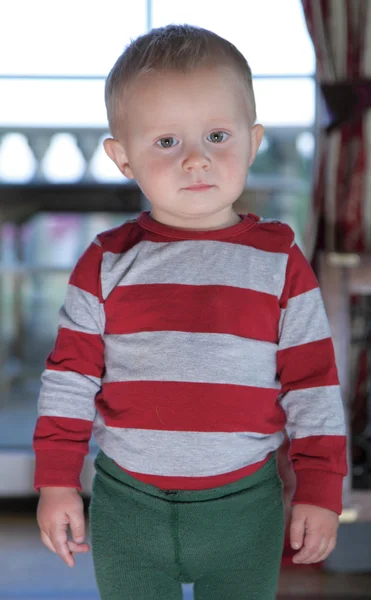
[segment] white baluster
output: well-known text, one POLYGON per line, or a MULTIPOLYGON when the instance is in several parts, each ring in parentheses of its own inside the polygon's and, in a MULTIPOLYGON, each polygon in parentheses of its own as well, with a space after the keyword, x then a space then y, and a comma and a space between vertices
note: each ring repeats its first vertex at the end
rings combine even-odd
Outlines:
POLYGON ((33 181, 45 181, 46 179, 45 174, 43 168, 43 159, 46 154, 49 147, 52 136, 54 132, 52 130, 44 129, 36 129, 32 130, 28 130, 26 134, 28 143, 33 153, 37 163, 37 167, 34 174, 33 181))
POLYGON ((76 138, 77 144, 81 151, 83 155, 86 162, 86 168, 83 177, 86 182, 95 181, 95 179, 91 169, 91 161, 96 150, 99 144, 102 133, 101 130, 94 131, 90 130, 80 130, 74 134, 76 138))

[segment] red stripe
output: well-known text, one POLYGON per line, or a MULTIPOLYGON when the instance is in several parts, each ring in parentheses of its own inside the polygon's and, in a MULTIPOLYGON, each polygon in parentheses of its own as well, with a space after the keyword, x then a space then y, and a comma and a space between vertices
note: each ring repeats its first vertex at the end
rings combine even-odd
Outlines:
POLYGON ((252 474, 262 467, 270 459, 271 452, 264 460, 238 470, 228 473, 214 476, 202 477, 173 477, 150 475, 129 471, 119 466, 124 471, 142 482, 150 484, 164 490, 200 490, 218 487, 232 483, 252 474))
POLYGON ((289 454, 296 472, 296 489, 293 499, 293 503, 313 504, 327 508, 341 514, 342 510, 342 487, 343 477, 348 473, 346 446, 346 435, 331 436, 313 436, 292 440, 289 454))
POLYGON ((101 378, 104 367, 104 345, 101 336, 97 334, 89 334, 71 330, 66 328, 60 328, 58 334, 53 351, 48 356, 46 362, 46 368, 58 371, 70 371, 101 378))
POLYGON ((227 334, 276 343, 278 338, 278 330, 280 315, 280 309, 277 297, 264 293, 225 286, 202 286, 171 284, 153 284, 149 285, 120 286, 113 289, 105 304, 106 316, 106 334, 124 334, 145 331, 173 331, 227 334))
MULTIPOLYGON (((294 237, 294 233, 288 225, 281 223, 259 223, 254 215, 240 215, 246 219, 246 228, 239 233, 226 238, 217 239, 218 233, 212 231, 204 232, 201 239, 206 240, 215 240, 221 243, 236 244, 245 246, 249 246, 269 252, 282 253, 288 253, 290 247, 294 237), (248 229, 248 223, 252 224, 248 229)), ((171 228, 167 228, 169 235, 167 237, 160 233, 143 227, 136 222, 131 223, 126 223, 118 227, 102 233, 98 237, 102 245, 103 252, 108 252, 120 254, 124 253, 142 241, 149 241, 155 243, 163 243, 167 241, 170 243, 183 242, 185 238, 179 238, 175 235, 171 238, 171 228)), ((143 221, 144 225, 147 220, 147 216, 143 221)))
POLYGON ((313 436, 291 440, 290 455, 294 466, 300 463, 300 469, 323 470, 343 475, 347 475, 346 458, 346 437, 338 435, 324 435, 322 436, 313 436))
POLYGON ((294 238, 294 232, 288 225, 278 222, 277 223, 273 222, 268 223, 260 222, 247 233, 249 234, 241 235, 235 242, 244 245, 249 246, 268 252, 288 254, 294 238))
POLYGON ((305 344, 282 350, 277 353, 277 368, 284 393, 291 390, 325 386, 338 385, 339 383, 335 360, 333 345, 331 338, 326 339, 305 344))
POLYGON ((85 251, 78 261, 69 279, 69 283, 83 290, 88 292, 97 297, 102 301, 101 287, 100 282, 100 271, 102 256, 102 248, 95 243, 92 243, 85 251))
POLYGON ((122 225, 103 232, 98 235, 98 238, 102 245, 103 251, 107 251, 116 254, 121 254, 126 252, 148 237, 147 232, 144 230, 135 221, 133 222, 123 223, 122 225))
POLYGON ((33 448, 36 450, 73 450, 73 451, 86 454, 88 451, 88 443, 91 435, 93 422, 77 418, 71 418, 51 416, 42 416, 37 419, 33 440, 33 448))
MULTIPOLYGON (((292 229, 287 224, 270 222, 271 223, 257 222, 249 229, 244 230, 234 236, 213 240, 213 231, 206 232, 202 239, 205 240, 212 240, 222 244, 225 243, 251 247, 268 252, 281 253, 288 253, 294 237, 292 229)), ((164 243, 165 237, 158 233, 148 231, 146 239, 152 242, 164 243)), ((170 243, 182 242, 185 240, 168 237, 170 243)))
POLYGON ((286 308, 289 299, 309 291, 318 287, 318 282, 312 269, 307 260, 297 245, 295 244, 290 251, 287 267, 285 284, 280 301, 281 308, 286 308))
POLYGON ((107 426, 169 431, 222 432, 256 432, 264 434, 276 433, 284 427, 286 418, 283 410, 277 402, 279 390, 237 386, 239 385, 145 381, 135 381, 133 382, 119 382, 103 384, 103 394, 96 397, 96 407, 103 416, 107 426))
POLYGON ((80 481, 80 475, 84 461, 84 456, 88 450, 88 446, 86 443, 86 452, 76 451, 70 451, 60 447, 57 449, 49 447, 46 449, 36 450, 36 459, 34 479, 34 489, 38 492, 40 487, 72 487, 82 491, 82 487, 80 481))
POLYGON ((33 448, 36 454, 36 461, 34 479, 34 486, 37 492, 40 487, 53 486, 77 487, 81 492, 80 475, 84 460, 84 456, 89 453, 89 442, 92 431, 93 422, 81 419, 50 416, 40 416, 37 421, 33 437, 33 448))

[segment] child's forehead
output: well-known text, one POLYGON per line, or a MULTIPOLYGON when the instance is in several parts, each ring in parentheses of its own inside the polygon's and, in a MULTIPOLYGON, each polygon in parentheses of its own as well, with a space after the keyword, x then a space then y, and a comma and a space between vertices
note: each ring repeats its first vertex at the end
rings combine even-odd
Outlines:
POLYGON ((123 95, 119 119, 124 124, 126 132, 130 130, 140 134, 156 132, 159 128, 174 132, 175 128, 185 127, 190 131, 200 127, 205 128, 234 126, 243 119, 250 121, 251 103, 246 90, 246 86, 242 78, 231 69, 219 67, 212 69, 199 69, 187 72, 173 71, 153 71, 142 74, 129 85, 123 95))
POLYGON ((179 71, 153 71, 141 74, 129 84, 123 94, 125 98, 124 103, 135 107, 135 109, 151 107, 151 111, 164 105, 172 109, 176 109, 176 103, 184 102, 191 102, 195 111, 205 103, 211 108, 215 105, 231 105, 235 103, 238 96, 246 96, 246 86, 239 76, 230 69, 222 67, 216 67, 212 69, 200 68, 185 72, 179 71))
POLYGON ((167 98, 165 95, 166 101, 158 102, 153 99, 148 99, 148 102, 132 103, 128 107, 128 115, 129 117, 136 113, 138 119, 142 121, 146 129, 156 129, 157 125, 160 123, 170 129, 182 123, 187 123, 196 125, 200 123, 207 123, 211 125, 220 123, 221 118, 226 123, 236 121, 241 113, 239 109, 243 106, 237 104, 230 99, 218 98, 208 98, 206 95, 202 101, 200 98, 194 99, 191 94, 186 97, 167 98))

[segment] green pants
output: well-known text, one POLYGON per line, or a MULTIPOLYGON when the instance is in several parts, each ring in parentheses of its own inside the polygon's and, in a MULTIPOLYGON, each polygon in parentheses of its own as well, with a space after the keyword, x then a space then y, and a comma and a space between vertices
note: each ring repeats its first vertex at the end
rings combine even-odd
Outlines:
POLYGON ((194 583, 194 600, 275 600, 284 538, 284 515, 281 480, 278 476, 275 453, 259 471, 237 482, 216 488, 199 491, 168 491, 137 481, 123 471, 110 459, 100 451, 95 462, 96 470, 90 507, 90 528, 95 575, 102 600, 182 600, 182 583, 194 583))

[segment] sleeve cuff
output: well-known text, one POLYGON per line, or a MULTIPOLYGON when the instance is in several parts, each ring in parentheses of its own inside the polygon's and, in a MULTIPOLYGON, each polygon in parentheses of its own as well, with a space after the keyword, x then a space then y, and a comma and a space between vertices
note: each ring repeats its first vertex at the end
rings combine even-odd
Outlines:
POLYGON ((35 452, 36 458, 36 462, 34 480, 34 489, 38 492, 41 487, 72 487, 76 488, 80 491, 82 491, 80 476, 84 461, 84 454, 66 450, 39 450, 35 452))
POLYGON ((291 505, 300 504, 309 504, 319 506, 333 511, 340 515, 342 512, 342 497, 343 493, 342 489, 343 479, 343 475, 320 470, 301 469, 296 472, 296 490, 292 500, 291 505))

